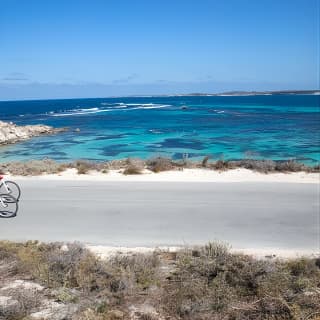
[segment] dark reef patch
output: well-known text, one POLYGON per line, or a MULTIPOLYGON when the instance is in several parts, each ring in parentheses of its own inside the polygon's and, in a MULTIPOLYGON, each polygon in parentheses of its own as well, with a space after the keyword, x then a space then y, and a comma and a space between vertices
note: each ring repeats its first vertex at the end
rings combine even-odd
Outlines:
POLYGON ((99 136, 93 139, 98 141, 102 140, 105 140, 120 139, 127 136, 125 135, 127 134, 115 134, 111 135, 99 136))
POLYGON ((206 147, 203 143, 198 140, 187 140, 179 138, 169 138, 160 143, 161 148, 183 148, 188 149, 201 150, 206 148, 206 147))
POLYGON ((123 152, 131 151, 129 150, 128 149, 128 145, 126 144, 113 144, 115 145, 110 145, 106 147, 102 148, 92 148, 95 150, 100 150, 100 153, 98 154, 105 156, 116 156, 123 152))

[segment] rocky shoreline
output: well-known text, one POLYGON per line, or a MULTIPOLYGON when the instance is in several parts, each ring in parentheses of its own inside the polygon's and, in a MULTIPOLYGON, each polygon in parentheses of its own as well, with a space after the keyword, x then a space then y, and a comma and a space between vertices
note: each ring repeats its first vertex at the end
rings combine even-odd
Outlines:
POLYGON ((6 122, 0 121, 0 146, 3 145, 11 144, 38 136, 42 135, 55 134, 61 132, 66 131, 66 128, 55 128, 48 126, 39 124, 35 125, 19 126, 11 122, 6 122))

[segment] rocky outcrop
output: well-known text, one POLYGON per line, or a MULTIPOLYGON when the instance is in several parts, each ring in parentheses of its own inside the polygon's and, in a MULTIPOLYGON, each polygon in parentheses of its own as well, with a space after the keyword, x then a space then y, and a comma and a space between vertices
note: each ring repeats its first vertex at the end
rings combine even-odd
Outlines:
POLYGON ((67 130, 65 128, 54 128, 49 126, 38 124, 40 125, 35 125, 19 126, 11 122, 6 122, 0 121, 0 145, 10 144, 29 139, 33 137, 42 135, 53 134, 67 130))

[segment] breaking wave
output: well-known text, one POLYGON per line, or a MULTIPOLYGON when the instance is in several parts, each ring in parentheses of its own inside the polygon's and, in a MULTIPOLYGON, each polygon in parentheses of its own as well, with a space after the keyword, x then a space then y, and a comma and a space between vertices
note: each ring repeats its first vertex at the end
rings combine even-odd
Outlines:
POLYGON ((162 104, 144 103, 146 104, 140 103, 127 103, 129 104, 121 103, 109 103, 111 104, 104 103, 100 103, 103 105, 109 107, 101 108, 96 107, 90 108, 77 108, 68 110, 52 111, 46 113, 47 115, 55 117, 75 116, 82 115, 86 115, 106 112, 119 111, 126 111, 144 109, 157 109, 161 108, 170 107, 171 105, 162 104))

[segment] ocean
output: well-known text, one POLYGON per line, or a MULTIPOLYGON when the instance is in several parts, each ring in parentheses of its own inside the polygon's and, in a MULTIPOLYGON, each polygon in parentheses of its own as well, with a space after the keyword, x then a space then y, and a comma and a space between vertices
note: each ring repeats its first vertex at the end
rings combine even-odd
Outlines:
POLYGON ((198 160, 208 155, 213 159, 222 159, 226 160, 247 158, 256 159, 284 160, 293 159, 309 165, 314 165, 320 162, 320 95, 263 95, 261 96, 193 96, 137 97, 24 101, 0 101, 0 120, 13 122, 19 125, 34 124, 40 123, 56 127, 69 127, 68 131, 56 135, 36 137, 30 140, 0 148, 0 162, 49 158, 59 161, 68 161, 78 159, 84 159, 100 161, 133 157, 148 158, 161 156, 179 159, 185 158, 198 160))

